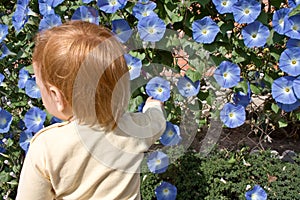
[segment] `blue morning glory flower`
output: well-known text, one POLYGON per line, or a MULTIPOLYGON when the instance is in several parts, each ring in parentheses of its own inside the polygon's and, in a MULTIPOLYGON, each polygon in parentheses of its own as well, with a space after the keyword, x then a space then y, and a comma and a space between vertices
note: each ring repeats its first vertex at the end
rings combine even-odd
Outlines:
POLYGON ((155 151, 150 154, 147 159, 147 165, 149 169, 152 173, 164 173, 167 169, 169 164, 169 160, 168 156, 164 153, 160 151, 155 151))
POLYGON ((281 77, 275 80, 274 81, 272 85, 272 96, 275 100, 277 102, 285 104, 292 104, 296 102, 297 100, 297 99, 294 93, 293 86, 293 82, 295 78, 290 76, 283 76, 285 77, 281 77))
POLYGON ((5 77, 1 72, 0 75, 0 86, 1 84, 5 78, 5 77))
POLYGON ((166 80, 162 78, 158 77, 154 77, 147 83, 146 88, 146 92, 148 96, 152 96, 155 99, 159 100, 163 102, 168 100, 170 96, 170 83, 166 80))
POLYGON ((29 73, 25 68, 24 66, 19 72, 19 77, 18 75, 19 79, 18 82, 18 86, 21 90, 22 89, 24 88, 27 81, 30 77, 29 73))
POLYGON ((12 22, 14 29, 15 27, 16 32, 19 32, 24 26, 28 19, 28 16, 31 11, 29 8, 29 0, 18 0, 17 2, 16 9, 12 17, 12 22))
POLYGON ((149 0, 138 0, 138 3, 142 3, 145 4, 149 3, 149 0))
POLYGON ((38 0, 39 6, 39 10, 41 15, 55 14, 54 9, 56 7, 64 1, 65 0, 38 0))
POLYGON ((160 40, 161 40, 164 35, 166 28, 166 26, 164 22, 159 17, 151 16, 147 16, 149 17, 144 17, 138 21, 138 22, 137 26, 140 37, 143 41, 150 42, 156 42, 160 40))
POLYGON ((157 200, 175 200, 177 195, 177 188, 173 185, 167 182, 163 181, 160 185, 155 188, 155 193, 157 200))
POLYGON ((283 110, 287 112, 290 112, 296 109, 300 106, 300 102, 299 100, 294 103, 292 104, 284 104, 277 102, 276 102, 279 107, 283 110))
POLYGON ((233 99, 234 103, 238 105, 243 105, 241 106, 246 107, 251 101, 251 91, 249 81, 248 84, 248 89, 247 94, 243 93, 244 92, 238 91, 238 92, 234 94, 233 99))
POLYGON ((77 8, 73 14, 71 19, 74 20, 80 20, 85 21, 99 25, 98 9, 97 11, 95 8, 86 6, 79 6, 81 7, 77 8))
POLYGON ((210 17, 207 16, 199 20, 195 20, 192 24, 193 39, 197 42, 200 43, 209 44, 213 42, 220 29, 218 26, 210 17))
POLYGON ((127 2, 127 0, 100 0, 96 2, 98 3, 97 4, 100 10, 104 11, 106 13, 114 13, 118 10, 123 8, 123 6, 124 8, 127 2))
POLYGON ((30 145, 30 142, 33 136, 32 132, 27 129, 27 130, 24 131, 20 133, 20 137, 19 142, 20 147, 26 152, 24 153, 27 153, 30 145))
POLYGON ((29 131, 36 132, 43 128, 43 125, 46 118, 46 113, 42 110, 37 107, 33 107, 27 111, 24 117, 24 121, 25 125, 29 131))
POLYGON ((300 77, 299 77, 295 79, 294 78, 293 85, 293 89, 295 94, 298 99, 300 99, 300 77))
POLYGON ((300 47, 294 47, 285 50, 281 53, 279 61, 279 68, 283 71, 293 76, 297 76, 300 75, 300 47))
POLYGON ((9 55, 14 55, 14 53, 12 53, 4 43, 0 43, 0 60, 4 58, 9 55))
POLYGON ((29 97, 34 98, 41 98, 41 95, 40 90, 36 83, 35 78, 31 78, 27 80, 25 84, 25 92, 29 97))
POLYGON ((241 71, 237 64, 232 63, 228 61, 222 61, 219 66, 215 71, 214 73, 214 77, 219 85, 222 87, 226 88, 230 88, 236 86, 240 80, 240 75, 241 71))
POLYGON ((151 16, 157 16, 157 15, 154 11, 154 10, 156 7, 156 3, 155 3, 151 1, 152 2, 146 3, 148 4, 142 3, 136 3, 132 10, 132 14, 139 20, 144 17, 151 16))
POLYGON ((220 118, 223 123, 228 127, 231 128, 235 128, 242 125, 245 122, 246 116, 245 108, 241 105, 235 105, 231 103, 226 103, 222 109, 220 113, 220 118))
POLYGON ((248 47, 261 47, 265 45, 270 33, 269 29, 260 22, 258 21, 256 21, 249 24, 245 27, 242 30, 242 35, 244 40, 244 44, 248 47))
POLYGON ((285 35, 291 38, 296 39, 300 39, 300 15, 298 14, 299 15, 295 15, 288 18, 288 23, 290 23, 289 28, 285 33, 285 35))
POLYGON ((87 4, 93 1, 94 0, 82 0, 82 2, 87 4))
POLYGON ((13 118, 11 114, 7 111, 4 109, 0 107, 0 133, 7 133, 9 131, 11 123, 13 118))
POLYGON ((0 43, 5 39, 7 34, 8 34, 8 26, 4 24, 0 24, 0 43))
POLYGON ((286 48, 299 47, 300 47, 300 40, 298 39, 290 39, 292 38, 288 39, 287 43, 286 44, 286 48))
POLYGON ((6 151, 5 146, 4 148, 5 144, 1 139, 0 141, 0 153, 5 153, 6 151))
POLYGON ((124 43, 128 41, 132 34, 132 30, 128 23, 125 19, 117 19, 112 21, 112 32, 116 34, 117 37, 120 42, 124 43))
POLYGON ((48 15, 44 15, 41 21, 40 22, 39 27, 39 31, 40 31, 52 28, 53 27, 61 25, 62 23, 60 16, 55 14, 50 14, 48 15))
POLYGON ((138 112, 142 112, 143 110, 144 105, 145 107, 145 101, 143 102, 139 105, 138 106, 137 110, 138 112))
POLYGON ((267 198, 267 193, 264 191, 265 190, 258 185, 255 185, 252 190, 246 192, 245 194, 246 200, 266 200, 267 198))
POLYGON ((233 4, 237 2, 237 0, 213 0, 213 3, 216 7, 217 11, 221 14, 228 13, 232 13, 232 8, 233 4))
POLYGON ((197 95, 200 89, 200 81, 193 82, 186 76, 182 77, 180 77, 177 83, 177 87, 179 91, 180 94, 185 97, 188 97, 197 95))
POLYGON ((132 80, 139 77, 140 75, 141 70, 142 66, 142 61, 139 59, 130 55, 131 54, 124 54, 124 57, 126 61, 127 65, 129 69, 130 76, 130 80, 132 80))
POLYGON ((300 0, 288 0, 288 5, 292 8, 293 8, 300 4, 300 0))
POLYGON ((62 120, 54 116, 53 115, 50 121, 50 124, 60 123, 63 122, 62 120))
POLYGON ((160 139, 160 141, 163 145, 167 146, 171 146, 179 144, 182 139, 180 135, 180 130, 178 126, 167 121, 166 124, 166 128, 163 134, 160 139))
POLYGON ((288 21, 288 15, 290 11, 290 9, 288 8, 283 8, 276 11, 275 12, 273 16, 272 25, 274 30, 278 33, 283 35, 289 28, 290 30, 290 23, 288 21))
POLYGON ((232 13, 233 11, 234 20, 239 23, 251 23, 255 21, 259 15, 261 11, 261 3, 255 0, 240 0, 233 4, 232 13))

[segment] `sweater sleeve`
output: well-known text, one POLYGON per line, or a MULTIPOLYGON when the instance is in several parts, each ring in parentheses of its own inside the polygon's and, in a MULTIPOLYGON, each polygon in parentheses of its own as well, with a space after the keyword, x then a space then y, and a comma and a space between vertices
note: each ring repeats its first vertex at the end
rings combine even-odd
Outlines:
POLYGON ((47 177, 45 166, 46 166, 44 149, 42 144, 40 140, 35 140, 30 146, 27 154, 24 161, 23 166, 20 177, 17 196, 16 199, 19 200, 53 200, 55 195, 52 189, 52 186, 49 177, 47 177))

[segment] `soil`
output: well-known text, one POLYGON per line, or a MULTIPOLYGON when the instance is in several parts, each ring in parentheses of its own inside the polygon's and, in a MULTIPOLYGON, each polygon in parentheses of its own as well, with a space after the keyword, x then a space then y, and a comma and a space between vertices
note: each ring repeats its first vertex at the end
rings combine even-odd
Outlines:
MULTIPOLYGON (((292 131, 284 129, 281 129, 273 131, 268 134, 261 134, 248 124, 244 124, 243 126, 237 128, 231 129, 227 128, 223 128, 219 138, 218 139, 216 144, 219 149, 225 149, 231 151, 237 150, 243 147, 248 147, 252 150, 265 150, 269 149, 271 150, 275 150, 281 154, 287 150, 291 150, 297 153, 300 153, 300 128, 292 131)), ((207 128, 203 128, 200 132, 194 139, 193 143, 191 144, 191 148, 197 150, 195 151, 200 151, 200 149, 203 144, 203 139, 207 131, 207 128)))

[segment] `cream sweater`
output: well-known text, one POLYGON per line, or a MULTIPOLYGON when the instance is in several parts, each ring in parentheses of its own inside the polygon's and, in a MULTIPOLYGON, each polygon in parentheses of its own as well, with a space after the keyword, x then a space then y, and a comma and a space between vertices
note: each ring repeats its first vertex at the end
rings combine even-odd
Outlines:
POLYGON ((116 129, 112 132, 104 132, 99 128, 80 125, 76 121, 55 124, 44 129, 37 133, 31 141, 30 147, 24 162, 20 178, 17 197, 16 200, 43 200, 62 199, 69 200, 102 199, 107 200, 114 199, 118 200, 125 199, 140 199, 140 177, 139 170, 140 164, 144 156, 143 152, 147 151, 150 146, 158 139, 165 129, 165 120, 160 105, 156 102, 151 102, 145 106, 142 113, 126 113, 120 120, 116 129))

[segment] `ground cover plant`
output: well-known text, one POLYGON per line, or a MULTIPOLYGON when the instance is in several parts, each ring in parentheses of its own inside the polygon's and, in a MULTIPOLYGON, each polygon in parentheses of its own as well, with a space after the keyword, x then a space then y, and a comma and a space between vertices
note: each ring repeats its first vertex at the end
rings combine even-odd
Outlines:
MULTIPOLYGON (((151 189, 153 198, 164 199, 183 198, 182 182, 163 178, 172 176, 163 174, 176 173, 186 152, 202 127, 209 127, 198 152, 203 157, 208 155, 220 137, 223 128, 236 128, 248 122, 262 140, 271 141, 271 133, 281 129, 287 130, 287 134, 292 137, 299 137, 300 101, 300 9, 298 0, 281 1, 231 0, 193 0, 189 1, 163 0, 150 1, 146 0, 82 0, 78 1, 60 0, 3 0, 0 4, 0 126, 0 192, 4 199, 13 199, 16 194, 18 179, 24 157, 29 146, 30 138, 43 127, 60 121, 46 112, 41 102, 39 89, 36 85, 32 67, 31 58, 35 34, 69 20, 84 20, 110 28, 127 49, 125 56, 129 69, 131 79, 132 95, 129 107, 130 112, 140 111, 146 98, 151 96, 164 102, 167 122, 167 129, 155 146, 145 156, 145 165, 143 173, 152 172, 154 177, 160 176, 160 184, 153 182, 157 187, 151 189), (172 149, 180 149, 174 154, 172 149)), ((226 191, 219 185, 215 185, 211 195, 230 198, 233 190, 236 198, 251 198, 253 190, 254 195, 277 197, 275 193, 283 198, 283 190, 294 190, 284 180, 275 182, 283 187, 270 187, 268 182, 257 179, 253 179, 244 179, 240 188, 233 184, 230 192, 213 193, 215 190, 226 191), (250 188, 245 187, 249 183, 250 188)), ((207 171, 202 169, 204 180, 214 183, 210 178, 217 179, 215 172, 209 171, 211 164, 207 164, 207 171)), ((205 198, 210 192, 209 186, 202 187, 200 197, 205 198)), ((191 170, 206 164, 199 160, 199 164, 191 162, 191 170)), ((300 179, 288 179, 292 185, 300 179)), ((238 168, 237 171, 242 173, 245 168, 238 168)), ((230 176, 230 169, 224 169, 230 176)), ((264 168, 256 173, 266 172, 264 168)), ((191 172, 191 177, 197 176, 191 172)))

